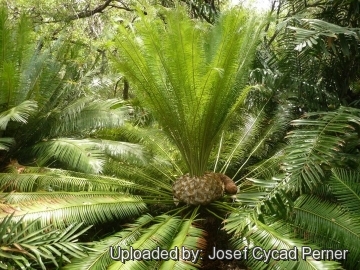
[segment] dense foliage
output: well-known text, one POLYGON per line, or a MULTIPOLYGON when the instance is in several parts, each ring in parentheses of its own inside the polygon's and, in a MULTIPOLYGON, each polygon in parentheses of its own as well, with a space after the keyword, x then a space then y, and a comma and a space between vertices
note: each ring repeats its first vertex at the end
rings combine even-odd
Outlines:
POLYGON ((359 146, 360 126, 359 91, 360 1, 273 1, 269 14, 263 15, 242 7, 228 7, 225 1, 85 1, 19 1, 2 1, 0 14, 0 269, 223 269, 241 267, 251 269, 357 269, 360 265, 360 199, 359 146), (209 171, 228 175, 239 188, 236 195, 225 195, 207 205, 195 206, 173 200, 173 183, 180 177, 200 177, 209 171), (119 248, 126 250, 174 249, 200 251, 190 260, 115 260, 119 248), (296 250, 298 259, 255 258, 251 252, 256 246, 264 250, 296 250), (249 248, 249 258, 236 260, 209 260, 214 248, 240 250, 242 255, 249 248), (346 255, 329 260, 307 253, 303 247, 319 250, 347 250, 346 255))

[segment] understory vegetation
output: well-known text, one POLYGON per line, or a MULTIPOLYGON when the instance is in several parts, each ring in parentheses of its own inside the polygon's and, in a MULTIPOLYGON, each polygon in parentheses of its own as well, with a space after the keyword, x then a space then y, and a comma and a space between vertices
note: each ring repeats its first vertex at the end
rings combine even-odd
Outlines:
POLYGON ((272 1, 269 11, 261 12, 252 7, 230 5, 229 1, 116 1, 44 1, 2 0, 0 9, 0 269, 322 269, 359 269, 360 262, 360 1, 346 1, 272 1), (174 260, 156 259, 125 259, 119 255, 121 250, 153 251, 157 250, 178 251, 174 260), (211 259, 214 250, 238 250, 242 257, 211 259), (262 252, 276 251, 282 256, 266 258, 262 252), (289 258, 290 250, 295 250, 295 259, 289 258), (186 251, 192 251, 193 256, 185 257, 186 251))

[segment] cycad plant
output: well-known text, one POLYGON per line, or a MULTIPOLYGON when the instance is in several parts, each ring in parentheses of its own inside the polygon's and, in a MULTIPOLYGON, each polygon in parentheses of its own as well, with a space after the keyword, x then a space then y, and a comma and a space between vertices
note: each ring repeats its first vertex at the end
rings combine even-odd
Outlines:
MULTIPOLYGON (((73 269, 196 269, 202 266, 202 261, 199 256, 186 260, 129 260, 119 257, 118 249, 127 249, 153 250, 158 247, 169 250, 177 248, 196 251, 211 248, 210 240, 206 238, 206 231, 201 228, 200 213, 213 213, 217 218, 233 208, 227 203, 232 200, 228 197, 222 200, 224 190, 232 194, 236 193, 237 188, 231 179, 223 174, 231 161, 236 158, 242 158, 245 163, 258 153, 266 140, 275 134, 275 125, 270 129, 263 125, 267 117, 264 108, 268 109, 266 101, 255 114, 247 113, 248 118, 242 116, 239 106, 243 104, 251 88, 246 85, 262 26, 262 20, 244 10, 235 10, 222 15, 214 26, 197 21, 190 20, 180 8, 174 11, 163 11, 160 17, 147 15, 142 17, 140 22, 136 23, 134 32, 129 32, 128 28, 123 28, 120 37, 116 42, 118 57, 115 64, 125 75, 135 88, 136 95, 151 112, 157 120, 161 130, 146 128, 144 133, 137 128, 131 128, 129 138, 136 139, 155 153, 154 159, 144 166, 140 164, 124 161, 110 160, 105 171, 130 181, 107 182, 109 186, 102 186, 115 192, 125 187, 132 193, 139 194, 153 215, 144 215, 119 232, 108 237, 94 247, 97 251, 92 252, 87 260, 77 260, 65 268, 73 269), (235 142, 232 149, 227 143, 221 144, 221 138, 232 136, 223 133, 227 128, 238 129, 237 125, 231 127, 230 117, 236 115, 241 117, 245 126, 239 130, 240 139, 232 137, 235 142), (219 148, 221 153, 228 153, 228 160, 219 157, 219 148), (254 136, 261 139, 254 142, 254 136), (114 191, 113 184, 119 188, 114 191), (213 201, 221 198, 217 203, 213 201), (117 257, 118 261, 111 261, 117 257)), ((280 110, 272 115, 273 119, 285 114, 280 110)))
POLYGON ((117 42, 119 50, 118 68, 135 85, 138 98, 143 102, 144 106, 150 109, 166 134, 177 147, 187 168, 187 174, 180 176, 173 186, 174 196, 178 200, 191 204, 207 204, 222 196, 224 189, 231 193, 236 193, 236 188, 233 182, 226 176, 207 171, 209 165, 208 160, 213 149, 233 113, 244 100, 250 88, 244 86, 251 66, 262 25, 255 16, 250 16, 244 12, 233 12, 221 17, 216 25, 212 26, 199 22, 195 24, 186 17, 185 12, 179 12, 163 14, 165 20, 142 18, 142 23, 137 25, 134 33, 127 33, 126 29, 122 32, 123 38, 117 42))

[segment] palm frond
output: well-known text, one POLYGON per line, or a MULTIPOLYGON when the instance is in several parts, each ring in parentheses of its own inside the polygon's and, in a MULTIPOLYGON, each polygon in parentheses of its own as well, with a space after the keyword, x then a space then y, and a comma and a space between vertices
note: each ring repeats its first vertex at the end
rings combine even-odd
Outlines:
POLYGON ((163 182, 163 179, 158 179, 147 176, 146 178, 151 184, 150 186, 140 182, 125 180, 113 177, 99 175, 95 175, 55 169, 32 167, 20 167, 19 169, 15 168, 15 173, 0 173, 0 189, 9 192, 13 191, 20 192, 63 191, 67 192, 94 191, 132 192, 136 193, 137 192, 145 193, 149 196, 153 196, 165 198, 171 197, 171 188, 169 183, 163 182), (21 173, 18 172, 20 169, 21 173))
POLYGON ((50 170, 47 172, 42 171, 41 168, 36 168, 37 170, 33 172, 25 172, 20 174, 16 173, 0 173, 0 186, 1 190, 6 191, 29 192, 44 191, 110 191, 108 190, 117 191, 124 191, 127 189, 131 190, 137 186, 133 182, 105 176, 84 174, 78 173, 55 169, 50 170))
POLYGON ((105 161, 105 155, 98 149, 97 144, 93 141, 88 139, 78 140, 80 139, 62 138, 54 139, 49 141, 41 142, 34 146, 34 154, 39 157, 37 161, 40 165, 44 165, 50 161, 57 161, 66 164, 70 168, 84 172, 91 173, 97 173, 101 172, 105 161))
POLYGON ((245 204, 250 203, 255 203, 261 205, 265 201, 271 198, 276 192, 275 188, 279 185, 281 179, 273 177, 274 178, 264 180, 264 179, 249 178, 239 185, 240 191, 235 195, 236 197, 235 201, 245 204))
POLYGON ((159 165, 155 164, 147 164, 144 166, 138 164, 113 161, 109 161, 106 166, 106 170, 105 172, 114 176, 121 179, 130 179, 133 184, 133 188, 145 192, 143 195, 147 194, 148 195, 156 194, 161 197, 168 196, 172 193, 172 189, 171 184, 174 179, 174 171, 169 168, 159 165), (158 188, 158 192, 154 191, 158 188))
MULTIPOLYGON (((327 54, 327 49, 324 40, 319 38, 325 37, 338 38, 343 39, 341 43, 342 46, 340 48, 344 54, 344 55, 349 56, 349 48, 342 36, 342 35, 354 37, 356 39, 360 39, 359 30, 354 28, 344 27, 321 20, 317 19, 301 19, 304 27, 294 27, 288 26, 288 28, 295 31, 297 45, 294 49, 300 51, 305 48, 313 47, 320 43, 322 48, 327 54)), ((331 49, 336 52, 335 44, 330 44, 331 49)))
POLYGON ((65 200, 68 198, 73 196, 80 199, 81 198, 85 200, 88 198, 97 198, 102 196, 109 197, 113 197, 118 198, 121 193, 110 191, 101 191, 71 192, 67 192, 45 191, 39 191, 37 192, 30 192, 22 193, 18 192, 6 193, 0 197, 1 202, 4 204, 18 205, 21 204, 27 204, 33 201, 33 202, 41 204, 41 200, 48 201, 61 199, 59 200, 65 200))
MULTIPOLYGON (((30 53, 29 54, 29 49, 32 45, 30 33, 31 33, 31 24, 26 16, 22 15, 16 20, 10 20, 6 6, 2 5, 0 8, 0 71, 0 103, 1 111, 15 107, 25 99, 19 100, 19 96, 23 96, 24 92, 22 88, 18 88, 19 83, 21 80, 21 73, 19 69, 23 64, 24 62, 28 62, 30 53)), ((13 115, 11 112, 7 112, 13 115)))
POLYGON ((146 163, 149 159, 149 155, 141 145, 132 143, 98 139, 84 139, 62 138, 58 138, 47 141, 40 142, 33 147, 34 154, 39 157, 36 162, 40 165, 49 164, 49 162, 60 162, 59 165, 66 164, 68 168, 88 173, 97 173, 102 172, 106 157, 107 156, 117 159, 122 159, 126 158, 130 161, 132 159, 137 162, 146 163))
POLYGON ((39 265, 41 269, 47 269, 45 263, 52 262, 55 266, 59 267, 58 261, 61 259, 69 263, 71 257, 80 258, 86 257, 88 248, 82 243, 76 243, 77 237, 87 231, 91 227, 88 227, 80 231, 79 230, 83 223, 69 225, 68 227, 61 230, 54 230, 51 225, 39 229, 38 220, 34 220, 30 222, 25 222, 23 218, 14 220, 13 215, 8 215, 0 222, 1 250, 0 254, 3 259, 2 263, 9 267, 14 266, 18 266, 23 269, 30 268, 35 262, 39 265))
POLYGON ((213 146, 233 111, 244 99, 250 88, 244 89, 244 79, 247 75, 248 69, 253 57, 262 24, 254 17, 248 18, 245 12, 232 12, 221 17, 215 27, 191 21, 183 12, 178 9, 174 12, 166 12, 166 28, 161 19, 152 20, 144 15, 137 25, 136 37, 124 28, 122 32, 122 38, 115 43, 121 52, 121 57, 118 61, 120 70, 136 85, 137 94, 152 111, 166 133, 172 138, 179 149, 191 174, 202 175, 206 169, 206 164, 213 146))
MULTIPOLYGON (((191 250, 200 251, 201 254, 205 249, 207 244, 206 237, 206 232, 194 224, 195 220, 193 215, 191 218, 183 221, 180 228, 177 232, 169 248, 169 250, 175 249, 177 247, 186 248, 184 249, 191 250)), ((178 260, 169 260, 161 263, 160 269, 179 269, 177 270, 184 269, 199 269, 201 266, 201 259, 194 263, 190 263, 190 261, 178 260)))
POLYGON ((13 145, 15 142, 16 141, 12 138, 6 137, 2 137, 4 138, 0 138, 0 150, 3 150, 8 151, 10 149, 11 145, 13 145))
POLYGON ((246 178, 261 179, 270 179, 277 174, 279 170, 279 166, 283 160, 285 152, 283 146, 280 150, 276 152, 271 156, 253 165, 249 166, 247 166, 247 173, 241 176, 240 181, 243 180, 243 182, 246 178))
POLYGON ((146 214, 137 219, 134 223, 130 224, 123 230, 112 235, 107 237, 100 242, 96 243, 86 260, 78 259, 73 260, 71 264, 66 265, 63 269, 72 270, 70 269, 79 270, 105 270, 112 263, 114 258, 110 257, 112 256, 118 255, 118 248, 126 249, 131 244, 135 242, 141 235, 144 228, 153 222, 154 218, 148 214, 146 214))
POLYGON ((91 224, 138 215, 147 208, 140 197, 128 195, 120 194, 108 196, 105 194, 94 194, 74 193, 69 196, 58 196, 49 192, 47 196, 43 196, 37 201, 21 201, 15 204, 10 204, 2 203, 0 207, 3 211, 0 215, 0 219, 4 219, 9 214, 13 214, 13 219, 17 220, 21 219, 25 222, 29 222, 38 219, 41 226, 45 226, 52 224, 58 228, 62 228, 69 224, 82 221, 87 224, 91 224))
POLYGON ((303 241, 294 237, 293 229, 289 224, 282 221, 269 219, 267 224, 260 221, 249 211, 234 211, 226 220, 223 228, 233 234, 232 241, 232 247, 241 251, 247 250, 247 257, 246 264, 255 269, 267 269, 271 268, 280 269, 341 269, 340 263, 335 261, 320 261, 310 256, 306 256, 306 260, 302 259, 304 255, 301 247, 307 246, 313 249, 320 249, 316 246, 307 244, 303 241), (261 250, 269 251, 272 250, 285 250, 287 251, 294 250, 292 257, 297 256, 292 260, 274 260, 270 258, 266 261, 264 255, 260 260, 261 250))
POLYGON ((245 115, 244 118, 245 120, 240 130, 240 134, 238 134, 238 139, 236 143, 231 147, 232 151, 227 155, 223 152, 223 156, 228 156, 221 170, 219 171, 225 172, 232 161, 237 159, 246 158, 246 154, 249 154, 249 144, 251 147, 256 139, 255 138, 261 130, 261 122, 264 118, 264 115, 261 111, 257 116, 251 115, 245 115))
POLYGON ((146 154, 147 154, 145 150, 141 145, 127 142, 123 142, 108 140, 100 140, 102 139, 98 140, 98 148, 101 150, 107 155, 111 157, 119 159, 120 158, 124 158, 128 159, 133 158, 144 163, 146 162, 146 154))
POLYGON ((285 152, 287 152, 283 166, 288 174, 289 183, 289 189, 297 191, 303 191, 307 189, 311 189, 320 183, 325 175, 322 165, 325 164, 330 165, 336 154, 340 150, 344 143, 344 138, 355 129, 350 122, 356 123, 359 122, 356 110, 348 108, 342 107, 336 111, 321 113, 308 114, 302 119, 292 121, 293 126, 302 128, 294 130, 288 133, 289 144, 285 152), (314 116, 318 117, 315 119, 310 119, 314 116))
POLYGON ((336 204, 332 203, 310 195, 302 195, 295 201, 294 206, 295 218, 294 225, 300 229, 299 233, 303 233, 305 239, 309 239, 313 242, 331 249, 345 249, 349 250, 349 255, 346 264, 355 266, 360 255, 360 252, 358 248, 360 244, 360 221, 358 217, 347 212, 342 209, 336 204))
POLYGON ((353 171, 349 171, 341 169, 332 169, 332 175, 329 182, 330 187, 332 192, 335 196, 341 203, 341 207, 343 207, 351 212, 355 214, 360 215, 360 211, 359 207, 360 201, 360 173, 353 171))
MULTIPOLYGON (((139 238, 134 242, 130 246, 134 249, 149 250, 153 250, 159 247, 162 249, 167 249, 174 235, 178 230, 179 226, 181 225, 181 221, 178 217, 174 217, 165 215, 162 215, 155 218, 154 224, 144 230, 139 238)), ((157 269, 156 265, 159 263, 155 260, 144 260, 140 261, 138 260, 124 261, 115 261, 110 265, 108 269, 147 269, 157 269)))
POLYGON ((0 113, 0 130, 5 130, 9 121, 14 121, 19 122, 24 124, 27 123, 27 118, 32 114, 36 112, 37 107, 37 103, 34 101, 30 100, 26 100, 18 105, 0 113))
POLYGON ((75 132, 79 132, 90 131, 94 129, 118 127, 124 124, 128 117, 128 109, 126 106, 122 106, 122 102, 114 99, 104 100, 95 100, 86 96, 78 99, 71 103, 55 115, 51 116, 56 119, 51 129, 49 136, 53 137, 59 134, 71 134, 75 132))

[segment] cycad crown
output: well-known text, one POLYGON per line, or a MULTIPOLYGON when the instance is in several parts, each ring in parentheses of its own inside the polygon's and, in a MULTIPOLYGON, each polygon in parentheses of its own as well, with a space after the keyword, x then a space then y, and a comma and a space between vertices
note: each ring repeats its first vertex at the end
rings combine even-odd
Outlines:
POLYGON ((250 66, 254 57, 262 25, 256 16, 250 16, 248 12, 240 9, 226 12, 218 20, 214 26, 190 19, 180 7, 174 11, 165 11, 165 16, 160 19, 156 16, 142 16, 141 21, 136 24, 136 34, 131 33, 124 27, 117 44, 120 54, 118 61, 120 70, 132 82, 139 99, 143 101, 145 106, 150 109, 161 125, 163 129, 177 146, 190 174, 180 177, 173 186, 175 197, 187 203, 205 204, 219 197, 224 189, 224 185, 215 174, 205 174, 208 166, 208 159, 219 136, 234 111, 247 95, 249 88, 244 88, 250 66))

